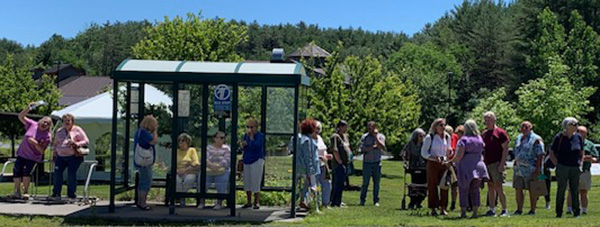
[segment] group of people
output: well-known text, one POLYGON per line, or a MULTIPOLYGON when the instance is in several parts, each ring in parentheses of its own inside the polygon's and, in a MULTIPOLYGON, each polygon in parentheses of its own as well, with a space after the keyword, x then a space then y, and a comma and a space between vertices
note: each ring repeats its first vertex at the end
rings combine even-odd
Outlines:
MULTIPOLYGON (((330 138, 329 149, 320 134, 322 130, 322 126, 321 122, 311 119, 306 119, 300 123, 300 133, 298 141, 298 149, 296 167, 298 171, 299 182, 304 182, 299 198, 301 199, 299 207, 305 209, 310 209, 308 203, 317 191, 317 185, 320 185, 321 199, 321 205, 325 207, 346 207, 342 201, 343 191, 348 181, 348 170, 351 163, 352 152, 348 135, 346 134, 348 130, 348 124, 345 120, 340 120, 337 125, 335 132, 330 138)), ((372 121, 367 124, 368 132, 361 137, 359 152, 363 154, 363 179, 360 196, 360 205, 364 206, 367 195, 367 191, 371 177, 373 180, 373 204, 379 207, 379 194, 381 174, 381 155, 386 151, 385 136, 379 132, 376 122, 372 121)))
MULTIPOLYGON (((247 202, 242 208, 250 208, 259 209, 261 185, 265 155, 265 136, 258 131, 258 122, 250 118, 246 123, 246 133, 239 145, 243 152, 242 160, 243 164, 243 178, 244 186, 247 196, 247 202), (254 202, 251 201, 254 194, 254 202)), ((152 184, 153 172, 152 168, 156 158, 156 145, 158 141, 158 120, 151 115, 147 115, 142 120, 134 138, 135 152, 143 153, 145 149, 151 151, 151 161, 143 164, 133 162, 139 174, 138 196, 136 206, 143 210, 151 210, 147 203, 147 196, 152 184)), ((228 193, 229 177, 232 170, 231 160, 232 152, 230 147, 226 142, 227 134, 222 131, 218 131, 212 135, 211 144, 207 146, 206 161, 206 182, 204 187, 208 190, 213 184, 219 194, 228 193)), ((192 145, 192 137, 187 133, 181 133, 178 137, 176 187, 176 192, 187 192, 196 186, 199 191, 199 177, 202 169, 198 152, 192 145)), ((224 208, 222 199, 218 199, 212 209, 220 209, 224 208)), ((206 208, 205 199, 200 199, 198 209, 206 208)), ((185 198, 180 198, 180 205, 185 207, 185 198)))
POLYGON ((14 192, 8 196, 14 199, 29 199, 29 187, 31 180, 32 174, 37 163, 42 163, 46 149, 52 143, 52 155, 50 161, 54 162, 54 185, 51 198, 57 199, 61 197, 61 193, 63 184, 63 173, 67 168, 67 197, 70 199, 77 199, 76 192, 77 181, 76 177, 77 171, 83 160, 84 154, 80 152, 79 148, 86 147, 89 141, 85 132, 81 127, 75 125, 75 117, 71 114, 66 114, 62 116, 62 127, 55 131, 54 136, 54 141, 52 142, 52 132, 53 123, 51 117, 43 117, 37 122, 28 118, 28 114, 35 106, 33 102, 18 114, 18 119, 23 123, 26 132, 22 141, 17 151, 17 157, 13 169, 14 192))
MULTIPOLYGON (((496 125, 496 115, 492 112, 486 112, 483 117, 486 130, 481 134, 475 121, 468 120, 453 132, 442 118, 434 120, 428 133, 421 129, 414 130, 404 152, 404 156, 408 161, 410 168, 426 168, 426 174, 412 174, 413 183, 427 183, 428 206, 431 210, 431 215, 448 215, 448 189, 456 187, 460 196, 461 217, 466 217, 468 210, 472 211, 471 217, 477 217, 480 205, 480 189, 486 181, 488 186, 487 201, 489 208, 485 216, 497 216, 496 203, 498 199, 501 204, 500 216, 509 216, 503 185, 509 149, 510 138, 504 130, 496 125), (454 176, 456 184, 452 185, 454 176)), ((515 139, 514 154, 513 188, 515 188, 517 208, 512 215, 523 215, 524 190, 530 190, 531 182, 545 180, 548 192, 550 188, 550 169, 555 168, 558 185, 556 196, 556 217, 562 217, 566 190, 568 184, 569 190, 567 213, 576 216, 587 213, 588 198, 587 191, 591 189, 591 163, 598 161, 598 152, 591 141, 587 139, 587 129, 583 126, 579 126, 577 119, 568 116, 562 123, 562 131, 555 136, 547 153, 543 139, 534 132, 533 124, 528 121, 521 122, 520 133, 515 139)), ((529 215, 535 215, 538 196, 530 192, 530 208, 529 215)), ((419 207, 424 198, 416 197, 411 199, 410 207, 419 207)), ((550 193, 546 197, 546 208, 550 209, 550 193)), ((454 196, 451 208, 454 209, 454 196)))

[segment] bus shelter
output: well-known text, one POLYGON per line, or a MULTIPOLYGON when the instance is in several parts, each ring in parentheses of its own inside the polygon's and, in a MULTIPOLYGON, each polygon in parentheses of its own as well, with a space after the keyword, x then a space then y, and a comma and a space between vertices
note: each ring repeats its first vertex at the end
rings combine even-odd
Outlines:
POLYGON ((113 96, 112 130, 110 160, 110 191, 109 212, 115 212, 115 195, 136 189, 136 173, 133 164, 133 137, 141 119, 148 114, 156 115, 159 122, 159 142, 156 146, 157 160, 153 166, 154 176, 152 187, 166 187, 165 203, 169 208, 169 214, 175 214, 176 199, 185 198, 225 199, 231 216, 235 216, 236 209, 235 192, 243 188, 236 181, 236 164, 240 156, 238 142, 245 132, 244 123, 247 117, 256 118, 260 124, 260 130, 266 137, 267 162, 261 185, 264 191, 291 191, 291 216, 295 218, 296 188, 296 158, 297 140, 290 140, 294 135, 298 135, 298 121, 305 116, 304 112, 307 104, 305 94, 310 82, 303 66, 299 63, 244 63, 143 60, 126 59, 111 73, 114 81, 112 90, 113 96), (216 130, 224 131, 232 151, 227 192, 215 192, 207 186, 207 146, 216 130), (176 191, 175 178, 177 171, 177 138, 182 131, 192 135, 193 139, 191 146, 196 148, 200 162, 200 169, 195 189, 188 191, 176 191), (144 93, 144 84, 151 84, 159 88, 172 98, 172 106, 154 106, 146 104, 144 93), (282 167, 289 171, 277 171, 287 173, 289 181, 282 186, 273 186, 265 183, 265 175, 269 174, 269 167, 282 167), (287 161, 269 163, 271 154, 278 154, 287 161))

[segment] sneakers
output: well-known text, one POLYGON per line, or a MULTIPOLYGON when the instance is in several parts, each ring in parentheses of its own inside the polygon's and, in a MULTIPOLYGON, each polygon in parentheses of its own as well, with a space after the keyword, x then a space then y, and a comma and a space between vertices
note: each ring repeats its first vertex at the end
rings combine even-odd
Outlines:
POLYGON ((219 210, 223 208, 224 207, 220 204, 218 203, 212 208, 215 210, 219 210))
POLYGON ((536 213, 534 210, 530 210, 528 213, 528 215, 535 215, 536 213))
POLYGON ((513 215, 521 215, 524 213, 520 210, 518 210, 514 212, 513 215))
POLYGON ((456 209, 455 202, 452 202, 451 204, 450 211, 454 211, 456 209))
POLYGON ((587 215, 587 212, 583 212, 580 214, 584 215, 587 215))
MULTIPOLYGON (((204 209, 205 207, 205 205, 202 201, 197 207, 197 209, 204 209)), ((242 208, 244 208, 243 206, 242 208)))
POLYGON ((365 202, 360 202, 359 206, 364 206, 365 204, 365 202))
POLYGON ((547 204, 546 202, 545 209, 550 210, 551 208, 550 204, 548 202, 547 204))
POLYGON ((510 216, 508 212, 505 210, 503 210, 500 215, 500 217, 509 217, 510 216))
POLYGON ((441 210, 440 214, 443 216, 448 216, 448 212, 445 210, 441 210))
POLYGON ((380 205, 378 202, 374 204, 375 207, 379 207, 380 205))
POLYGON ((22 195, 22 199, 27 200, 29 199, 30 195, 26 193, 22 195))
POLYGON ((490 210, 484 215, 489 216, 496 216, 496 213, 494 211, 490 210))
POLYGON ((186 199, 185 198, 181 198, 180 201, 180 207, 185 207, 186 205, 186 199))
MULTIPOLYGON (((250 204, 245 204, 241 207, 244 209, 252 207, 252 205, 250 204)), ((303 205, 306 206, 306 204, 302 203, 301 203, 298 205, 302 208, 304 208, 303 205)))
POLYGON ((566 214, 568 215, 572 215, 574 213, 570 211, 567 211, 566 214))

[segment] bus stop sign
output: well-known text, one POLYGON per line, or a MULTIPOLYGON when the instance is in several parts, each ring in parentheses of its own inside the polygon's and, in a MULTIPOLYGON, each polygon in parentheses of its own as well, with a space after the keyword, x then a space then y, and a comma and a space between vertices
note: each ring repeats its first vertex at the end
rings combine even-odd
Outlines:
POLYGON ((228 117, 230 116, 231 108, 231 90, 228 85, 224 84, 220 84, 218 85, 217 85, 214 91, 214 95, 213 108, 216 115, 223 117, 228 117))

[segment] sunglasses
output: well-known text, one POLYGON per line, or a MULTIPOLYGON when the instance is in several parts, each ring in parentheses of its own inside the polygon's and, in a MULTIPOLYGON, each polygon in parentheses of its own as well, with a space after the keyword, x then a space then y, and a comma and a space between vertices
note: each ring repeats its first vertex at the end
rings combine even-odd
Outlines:
POLYGON ((445 126, 447 125, 445 124, 438 124, 438 126, 446 127, 445 126))
POLYGON ((571 123, 568 125, 573 126, 578 126, 578 123, 571 123))

